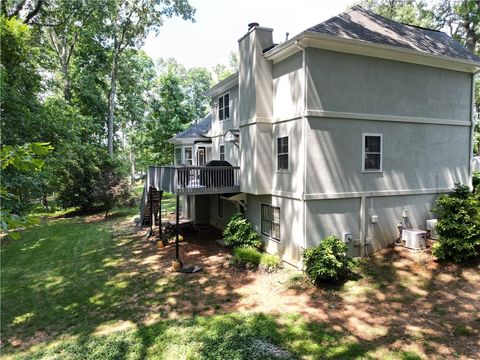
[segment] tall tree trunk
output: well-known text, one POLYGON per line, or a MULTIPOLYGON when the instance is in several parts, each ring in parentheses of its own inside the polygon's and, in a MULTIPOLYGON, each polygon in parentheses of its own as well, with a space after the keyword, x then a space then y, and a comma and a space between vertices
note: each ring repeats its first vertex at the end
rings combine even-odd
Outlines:
POLYGON ((130 164, 131 180, 131 184, 133 185, 135 181, 135 156, 132 149, 132 147, 130 144, 129 149, 129 156, 130 164))
POLYGON ((116 79, 118 56, 118 51, 114 54, 111 73, 111 83, 109 99, 108 110, 108 150, 110 157, 113 157, 113 151, 114 129, 114 114, 116 98, 116 79))
POLYGON ((64 81, 63 87, 64 99, 69 102, 71 101, 71 96, 72 98, 71 91, 71 87, 69 74, 68 67, 68 63, 64 62, 62 64, 62 70, 64 81))

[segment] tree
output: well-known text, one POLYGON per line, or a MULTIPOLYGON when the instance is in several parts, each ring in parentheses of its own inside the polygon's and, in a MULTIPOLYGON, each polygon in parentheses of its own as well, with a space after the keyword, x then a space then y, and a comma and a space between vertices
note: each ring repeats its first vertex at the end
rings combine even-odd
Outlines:
POLYGON ((172 2, 165 0, 143 0, 139 1, 127 0, 110 0, 108 3, 108 17, 105 22, 106 34, 106 40, 110 42, 111 54, 110 87, 108 105, 108 149, 110 156, 113 156, 114 119, 117 91, 117 75, 121 56, 125 49, 129 47, 138 47, 144 40, 150 31, 158 32, 164 21, 164 17, 180 16, 185 20, 193 20, 195 11, 189 4, 187 0, 179 0, 172 2))
POLYGON ((39 75, 37 62, 40 50, 35 46, 35 40, 28 26, 24 24, 15 17, 9 19, 0 15, 0 37, 2 41, 2 47, 0 57, 1 90, 0 94, 1 112, 1 140, 2 144, 12 145, 40 139, 33 139, 39 130, 35 114, 40 110, 40 103, 38 98, 41 88, 41 80, 39 75))
POLYGON ((451 36, 461 43, 472 52, 479 53, 480 49, 480 1, 476 0, 442 0, 439 5, 434 7, 434 11, 437 21, 437 28, 447 27, 451 36))
POLYGON ((396 21, 412 25, 432 28, 435 20, 435 17, 427 2, 422 0, 365 0, 359 3, 364 7, 380 15, 393 20, 396 21))
POLYGON ((231 50, 230 55, 229 62, 228 66, 224 64, 218 64, 214 66, 213 71, 216 77, 216 81, 219 82, 227 78, 239 70, 239 62, 238 53, 231 50))
POLYGON ((31 24, 41 12, 44 8, 46 4, 46 0, 3 0, 0 7, 1 14, 5 17, 9 19, 18 18, 22 15, 22 20, 24 24, 31 24))
POLYGON ((170 164, 173 160, 173 146, 167 141, 175 135, 183 130, 193 122, 205 116, 207 112, 208 100, 205 93, 211 85, 212 81, 210 73, 204 68, 187 69, 173 59, 161 60, 157 64, 159 75, 152 92, 151 113, 137 130, 135 135, 139 153, 141 153, 144 162, 140 165, 144 167, 148 164, 170 164))
MULTIPOLYGON (((40 171, 43 167, 45 163, 42 158, 49 154, 54 148, 47 143, 28 143, 21 146, 14 146, 8 145, 2 146, 0 153, 0 166, 2 171, 9 170, 16 172, 25 173, 27 176, 32 173, 40 171)), ((1 231, 6 233, 10 232, 9 235, 14 238, 19 238, 19 234, 11 231, 16 229, 21 226, 27 226, 37 222, 37 218, 25 215, 24 207, 19 196, 11 191, 10 185, 2 175, 0 187, 0 197, 2 205, 0 212, 0 219, 1 231)))

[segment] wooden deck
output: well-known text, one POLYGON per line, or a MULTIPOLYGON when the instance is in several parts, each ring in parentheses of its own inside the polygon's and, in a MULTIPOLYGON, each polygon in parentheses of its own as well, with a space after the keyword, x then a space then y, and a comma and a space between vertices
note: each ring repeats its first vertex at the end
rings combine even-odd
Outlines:
POLYGON ((153 204, 157 199, 150 200, 150 190, 163 192, 167 192, 178 195, 215 194, 235 193, 240 192, 240 168, 231 166, 164 166, 160 167, 154 166, 150 166, 147 175, 143 192, 140 211, 142 224, 145 224, 145 220, 149 218, 151 210, 155 211, 157 204, 153 204))

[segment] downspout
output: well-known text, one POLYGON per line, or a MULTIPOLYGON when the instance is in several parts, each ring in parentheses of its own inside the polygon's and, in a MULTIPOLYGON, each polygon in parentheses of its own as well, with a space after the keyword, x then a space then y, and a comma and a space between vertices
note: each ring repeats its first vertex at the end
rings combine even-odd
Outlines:
POLYGON ((365 213, 366 215, 366 196, 364 195, 361 197, 360 212, 359 216, 360 220, 360 257, 364 257, 365 256, 366 240, 366 227, 365 229, 366 218, 365 213))
POLYGON ((471 97, 471 118, 470 141, 469 152, 470 150, 469 159, 469 174, 468 181, 470 189, 474 188, 473 187, 472 180, 473 182, 473 157, 474 153, 473 152, 474 134, 476 122, 475 115, 475 77, 476 73, 475 73, 473 74, 472 74, 471 97))
MULTIPOLYGON (((307 158, 307 148, 306 144, 307 138, 306 131, 307 129, 305 116, 307 108, 307 84, 306 61, 306 54, 305 47, 301 46, 298 41, 299 40, 295 41, 295 45, 302 53, 303 86, 302 97, 302 126, 303 148, 303 178, 302 205, 303 234, 303 249, 307 249, 307 235, 306 202, 305 198, 306 192, 306 184, 307 172, 306 168, 307 158)), ((301 263, 303 268, 303 257, 301 263)))

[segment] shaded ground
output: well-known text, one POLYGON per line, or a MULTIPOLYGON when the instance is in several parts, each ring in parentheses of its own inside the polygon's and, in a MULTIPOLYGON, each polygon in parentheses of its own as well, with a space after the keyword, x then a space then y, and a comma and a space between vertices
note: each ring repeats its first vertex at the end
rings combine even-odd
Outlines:
POLYGON ((132 226, 134 212, 116 212, 106 220, 99 216, 54 220, 24 233, 22 240, 2 246, 2 353, 30 357, 121 358, 129 353, 131 358, 153 357, 164 358, 220 358, 252 358, 252 344, 256 344, 257 358, 319 358, 440 359, 451 358, 476 359, 480 350, 480 269, 437 264, 426 252, 414 253, 404 249, 391 249, 359 263, 356 271, 360 278, 345 283, 340 289, 323 290, 312 287, 298 271, 285 269, 274 274, 238 271, 230 267, 228 251, 213 241, 222 236, 215 230, 187 235, 181 246, 181 257, 187 266, 202 265, 205 272, 187 275, 171 272, 170 263, 174 256, 174 245, 159 249, 143 238, 144 233, 132 226))

